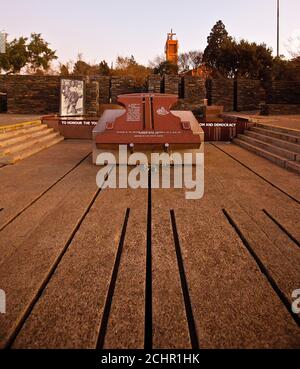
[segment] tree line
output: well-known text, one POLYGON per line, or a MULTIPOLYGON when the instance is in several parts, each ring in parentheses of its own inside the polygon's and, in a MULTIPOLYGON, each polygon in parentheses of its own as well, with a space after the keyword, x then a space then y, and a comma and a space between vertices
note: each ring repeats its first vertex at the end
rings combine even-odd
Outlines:
POLYGON ((207 39, 207 45, 204 51, 194 50, 179 54, 178 66, 166 61, 164 56, 159 56, 149 62, 148 66, 141 65, 135 60, 134 56, 126 57, 119 56, 111 66, 104 60, 97 64, 89 63, 83 60, 82 55, 78 55, 77 62, 70 61, 64 64, 59 63, 58 68, 53 69, 53 61, 58 59, 55 51, 51 49, 49 43, 44 40, 40 34, 32 33, 30 38, 21 37, 6 43, 6 54, 0 54, 0 72, 8 74, 17 74, 21 72, 38 75, 49 74, 57 74, 63 76, 77 75, 84 76, 100 75, 105 76, 129 76, 135 80, 137 85, 143 85, 150 74, 187 74, 193 71, 197 74, 218 78, 230 78, 234 79, 241 78, 258 79, 266 82, 274 80, 283 80, 300 81, 300 40, 296 40, 299 44, 295 51, 291 52, 292 58, 288 60, 284 56, 273 57, 271 48, 264 43, 260 44, 242 39, 238 41, 228 33, 222 21, 218 21, 212 29, 207 39))

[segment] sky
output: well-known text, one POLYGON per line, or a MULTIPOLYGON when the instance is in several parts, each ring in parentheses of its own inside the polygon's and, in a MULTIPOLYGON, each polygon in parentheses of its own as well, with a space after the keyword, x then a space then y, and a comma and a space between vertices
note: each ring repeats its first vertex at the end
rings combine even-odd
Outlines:
MULTIPOLYGON (((163 53, 167 33, 172 28, 177 34, 181 52, 192 50, 205 50, 207 38, 213 25, 220 19, 224 22, 230 35, 238 39, 242 38, 260 43, 264 42, 276 51, 276 0, 152 0, 148 1, 142 0, 53 0, 49 1, 31 0, 0 0, 0 30, 6 30, 10 41, 13 37, 29 36, 31 32, 40 33, 50 44, 51 48, 56 50, 60 62, 64 63, 70 60, 76 60, 79 53, 83 54, 83 59, 88 62, 95 63, 105 59, 109 64, 115 60, 117 56, 128 56, 133 55, 138 62, 146 65, 158 55, 163 53)), ((289 37, 300 35, 300 0, 280 0, 281 6, 281 31, 280 52, 288 57, 287 45, 289 37)))

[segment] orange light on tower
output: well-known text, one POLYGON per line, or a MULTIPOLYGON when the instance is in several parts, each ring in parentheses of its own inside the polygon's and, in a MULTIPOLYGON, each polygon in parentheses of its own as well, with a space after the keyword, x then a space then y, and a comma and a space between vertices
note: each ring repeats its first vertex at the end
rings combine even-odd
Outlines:
POLYGON ((173 64, 177 65, 178 63, 178 55, 179 45, 178 40, 177 40, 172 37, 176 36, 176 33, 173 33, 173 31, 171 28, 171 32, 167 34, 167 38, 165 50, 166 56, 166 60, 173 64))

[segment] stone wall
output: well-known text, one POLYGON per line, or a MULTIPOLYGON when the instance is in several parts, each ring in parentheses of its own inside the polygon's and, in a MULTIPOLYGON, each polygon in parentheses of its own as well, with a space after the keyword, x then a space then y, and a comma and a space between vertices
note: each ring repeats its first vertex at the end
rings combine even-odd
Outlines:
POLYGON ((260 104, 265 102, 266 98, 266 93, 259 80, 240 79, 234 83, 236 83, 235 107, 237 111, 244 111, 259 110, 260 104))
POLYGON ((107 76, 96 76, 89 79, 92 81, 97 81, 99 85, 99 103, 102 104, 108 104, 110 101, 110 93, 111 77, 107 76))
POLYGON ((166 94, 174 94, 179 96, 180 87, 181 79, 179 76, 175 75, 166 75, 164 78, 164 85, 163 92, 166 94))
POLYGON ((31 113, 41 114, 56 113, 59 111, 60 80, 60 77, 56 76, 35 76, 16 75, 7 77, 7 99, 8 113, 22 114, 31 113))
POLYGON ((267 92, 267 104, 300 104, 300 82, 290 81, 273 81, 270 87, 267 92))
POLYGON ((7 76, 5 75, 0 75, 0 92, 5 93, 6 93, 7 89, 7 85, 6 87, 7 81, 7 76))
MULTIPOLYGON (((240 111, 255 110, 259 109, 260 104, 266 102, 271 105, 278 104, 277 110, 281 107, 284 111, 288 111, 292 105, 300 104, 300 82, 276 81, 266 87, 267 95, 259 80, 239 80, 235 82, 229 79, 220 79, 204 81, 200 77, 184 76, 168 76, 150 75, 147 89, 137 88, 134 80, 129 77, 111 77, 99 76, 87 78, 81 77, 71 77, 78 79, 84 79, 86 83, 85 107, 87 114, 99 114, 99 104, 117 103, 117 95, 121 94, 147 91, 155 93, 165 93, 178 95, 180 99, 177 107, 186 110, 194 110, 200 107, 204 99, 208 98, 210 105, 219 105, 224 106, 224 111, 233 111, 235 108, 240 111), (282 107, 287 103, 289 107, 282 107)), ((8 76, 0 75, 0 92, 7 93, 7 107, 9 113, 29 113, 46 114, 59 112, 60 76, 8 76)), ((6 104, 6 97, 2 95, 0 105, 2 112, 6 104)), ((274 111, 273 107, 269 109, 274 111)))
POLYGON ((206 95, 205 80, 200 77, 185 76, 183 79, 183 96, 185 100, 195 103, 203 103, 203 101, 206 97, 206 95))
POLYGON ((148 92, 155 93, 161 93, 162 91, 162 79, 160 75, 150 75, 148 79, 148 92))
POLYGON ((207 95, 209 105, 213 105, 224 106, 224 111, 234 111, 234 81, 230 79, 209 79, 206 81, 207 95))
POLYGON ((6 76, 4 75, 0 75, 0 113, 8 111, 7 110, 7 100, 6 93, 7 89, 6 84, 6 76))
POLYGON ((85 114, 88 115, 98 115, 99 111, 99 82, 97 81, 87 81, 85 85, 85 114))
POLYGON ((117 103, 117 96, 123 94, 128 94, 137 92, 141 92, 141 89, 136 87, 134 79, 133 79, 129 77, 112 77, 111 80, 111 90, 110 88, 111 102, 113 103, 117 103))

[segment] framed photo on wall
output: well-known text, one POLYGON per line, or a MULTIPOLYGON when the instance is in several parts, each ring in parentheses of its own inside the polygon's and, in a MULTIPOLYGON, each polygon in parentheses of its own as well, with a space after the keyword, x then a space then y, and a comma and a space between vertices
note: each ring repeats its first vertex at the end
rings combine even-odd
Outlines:
POLYGON ((84 115, 85 111, 84 106, 84 81, 80 80, 72 79, 61 79, 60 96, 60 116, 71 116, 75 117, 84 115))

